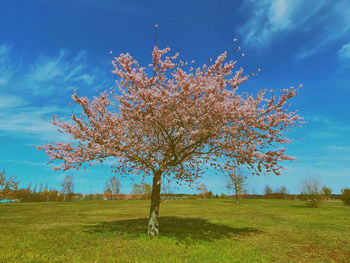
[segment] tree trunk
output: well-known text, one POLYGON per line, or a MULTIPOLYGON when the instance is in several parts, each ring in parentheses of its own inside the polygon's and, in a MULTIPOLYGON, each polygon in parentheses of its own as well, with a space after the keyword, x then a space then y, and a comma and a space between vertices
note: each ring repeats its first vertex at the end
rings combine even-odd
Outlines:
POLYGON ((239 203, 238 194, 238 187, 235 183, 234 187, 235 189, 235 195, 236 203, 238 204, 239 203))
POLYGON ((159 227, 158 218, 160 201, 160 197, 161 183, 160 184, 161 177, 161 173, 162 172, 158 171, 154 173, 153 178, 153 182, 151 199, 150 214, 148 226, 148 235, 153 236, 155 236, 159 234, 159 227))

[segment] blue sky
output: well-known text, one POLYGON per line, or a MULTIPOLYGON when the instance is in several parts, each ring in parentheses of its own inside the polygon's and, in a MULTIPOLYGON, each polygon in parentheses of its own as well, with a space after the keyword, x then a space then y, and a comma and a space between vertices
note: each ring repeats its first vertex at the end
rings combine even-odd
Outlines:
MULTIPOLYGON (((215 57, 229 47, 235 36, 246 56, 239 63, 247 73, 254 72, 258 66, 262 69, 258 76, 249 80, 243 88, 252 94, 261 89, 280 89, 303 84, 298 96, 292 100, 292 109, 297 109, 307 122, 302 128, 298 128, 289 135, 293 140, 293 144, 288 146, 289 155, 296 157, 299 161, 285 163, 286 170, 278 177, 274 175, 253 177, 248 180, 248 188, 251 193, 262 193, 266 183, 275 189, 284 184, 291 193, 299 193, 301 180, 311 174, 318 176, 321 182, 339 193, 341 188, 350 187, 350 110, 349 106, 350 88, 350 2, 346 0, 332 1, 299 0, 221 1, 132 1, 98 0, 55 1, 33 0, 29 1, 3 0, 0 5, 0 169, 5 168, 8 174, 16 175, 24 187, 30 182, 39 184, 48 182, 51 187, 58 188, 64 174, 74 174, 75 192, 101 192, 105 182, 112 174, 109 166, 88 168, 84 171, 55 172, 46 164, 47 160, 44 152, 37 151, 33 146, 54 140, 68 140, 65 136, 57 132, 43 117, 48 119, 55 113, 64 118, 68 116, 72 92, 76 88, 79 95, 93 96, 98 92, 114 86, 110 50, 117 54, 129 51, 141 64, 148 65, 151 60, 151 52, 154 42, 154 24, 159 24, 158 41, 160 47, 170 46, 173 51, 179 51, 181 59, 188 61, 195 60, 198 65, 207 62, 209 57, 215 57)), ((215 193, 227 192, 225 185, 227 181, 225 176, 208 174, 199 181, 215 193)), ((128 193, 133 185, 130 179, 122 178, 122 192, 128 193)), ((177 189, 171 184, 172 191, 192 193, 196 191, 184 186, 177 189)))

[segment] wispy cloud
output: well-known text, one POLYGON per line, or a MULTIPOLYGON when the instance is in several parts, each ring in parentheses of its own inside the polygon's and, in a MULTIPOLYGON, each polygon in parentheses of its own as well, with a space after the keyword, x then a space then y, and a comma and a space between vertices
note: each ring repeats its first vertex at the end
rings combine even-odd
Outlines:
POLYGON ((306 121, 309 122, 321 124, 325 125, 329 125, 331 122, 328 117, 322 116, 316 116, 315 115, 311 116, 305 117, 306 121))
POLYGON ((339 51, 338 52, 339 57, 342 59, 350 59, 350 42, 348 43, 343 45, 339 51))
POLYGON ((323 6, 322 2, 319 3, 314 1, 315 4, 312 9, 304 10, 306 3, 302 0, 264 0, 258 1, 248 0, 243 8, 251 11, 250 17, 246 23, 241 29, 241 34, 245 36, 245 41, 251 44, 257 44, 264 45, 268 44, 277 36, 285 31, 298 27, 312 16, 323 6))
MULTIPOLYGON (((105 89, 110 87, 112 78, 108 79, 109 70, 102 70, 100 67, 93 63, 89 55, 86 51, 80 51, 77 55, 73 55, 65 50, 60 50, 55 56, 50 56, 43 54, 28 61, 18 59, 18 55, 12 46, 4 44, 0 46, 0 129, 1 135, 9 135, 17 137, 30 137, 34 139, 40 139, 44 141, 53 140, 66 140, 67 138, 57 131, 55 127, 48 122, 42 119, 42 116, 49 119, 52 114, 57 113, 64 116, 68 111, 68 107, 61 107, 70 103, 70 95, 73 89, 88 91, 94 93, 96 89, 105 89)), ((23 58, 27 54, 19 54, 23 58)))
MULTIPOLYGON (((327 147, 328 150, 340 152, 346 151, 350 151, 350 146, 343 146, 335 145, 331 145, 327 147)), ((348 157, 348 160, 350 160, 350 157, 348 157)))
POLYGON ((344 125, 337 123, 334 122, 329 124, 322 124, 321 122, 321 127, 318 123, 311 124, 312 129, 311 127, 310 131, 305 133, 306 138, 312 138, 317 139, 315 138, 322 139, 337 139, 344 138, 344 136, 350 132, 350 125, 344 125))
POLYGON ((109 71, 103 68, 98 64, 92 62, 91 55, 86 51, 82 50, 75 55, 65 50, 59 50, 56 54, 52 55, 42 54, 37 57, 31 58, 29 62, 23 62, 23 58, 28 54, 22 54, 18 55, 10 45, 0 45, 0 89, 4 92, 9 92, 23 93, 34 97, 41 96, 52 97, 51 95, 55 94, 55 97, 64 95, 71 92, 72 89, 93 88, 93 90, 102 88, 104 89, 109 87, 111 78, 109 71))
POLYGON ((89 67, 88 55, 86 51, 82 51, 76 56, 71 56, 66 50, 60 50, 58 55, 51 57, 42 55, 31 67, 25 78, 25 82, 30 89, 36 94, 50 94, 58 91, 63 92, 70 91, 75 88, 78 89, 83 86, 89 86, 93 85, 98 86, 104 83, 103 78, 100 76, 105 74, 98 69, 99 68, 89 67))
POLYGON ((297 52, 296 60, 299 60, 315 54, 324 48, 328 47, 331 44, 345 37, 350 36, 350 1, 344 1, 332 2, 328 2, 328 5, 322 10, 316 14, 317 16, 313 18, 313 21, 308 21, 312 26, 309 31, 311 36, 309 41, 305 43, 304 47, 297 52), (317 34, 311 34, 312 30, 317 34))
POLYGON ((48 116, 52 114, 61 112, 60 108, 53 106, 49 107, 45 107, 41 108, 35 107, 19 107, 3 109, 0 113, 0 130, 2 135, 11 135, 17 137, 28 137, 36 139, 40 139, 45 141, 52 140, 66 140, 67 138, 56 130, 56 128, 47 121, 43 120, 41 116, 48 116))
POLYGON ((18 106, 22 106, 26 104, 27 103, 22 97, 10 95, 2 94, 0 92, 0 110, 1 110, 18 107, 18 106))
POLYGON ((299 60, 314 54, 327 45, 344 37, 350 34, 350 2, 345 0, 335 2, 331 1, 301 0, 266 0, 256 1, 250 0, 242 7, 250 13, 250 17, 240 30, 241 33, 246 43, 261 46, 265 46, 275 40, 292 33, 308 33, 308 40, 303 44, 303 48, 298 51, 295 59, 299 60))
POLYGON ((36 162, 24 160, 20 160, 4 159, 6 160, 1 160, 2 162, 13 163, 22 165, 31 166, 42 166, 47 167, 47 164, 45 162, 41 163, 42 162, 36 162))
POLYGON ((305 130, 303 132, 305 137, 312 138, 324 138, 324 139, 337 137, 341 138, 350 131, 350 125, 346 122, 340 121, 334 118, 320 115, 310 114, 305 114, 306 125, 304 126, 305 130))
POLYGON ((323 48, 328 46, 328 45, 345 37, 350 35, 350 2, 345 0, 335 3, 337 4, 332 3, 327 6, 326 10, 322 10, 322 12, 318 13, 318 19, 314 19, 312 24, 312 28, 310 31, 310 34, 312 29, 316 29, 315 31, 321 31, 317 34, 312 34, 310 40, 305 45, 298 53, 296 59, 298 60, 307 57, 316 53, 323 48))
POLYGON ((13 76, 16 71, 12 64, 10 60, 10 56, 11 50, 12 49, 9 45, 3 44, 1 45, 0 46, 0 90, 8 84, 10 80, 13 76))

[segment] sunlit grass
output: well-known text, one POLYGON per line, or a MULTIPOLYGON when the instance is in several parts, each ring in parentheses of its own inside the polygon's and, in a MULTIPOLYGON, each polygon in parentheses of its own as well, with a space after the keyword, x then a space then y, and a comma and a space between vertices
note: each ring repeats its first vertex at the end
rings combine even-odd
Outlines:
POLYGON ((339 202, 328 203, 317 209, 311 208, 298 201, 276 200, 244 200, 238 205, 229 200, 173 200, 161 204, 160 213, 160 236, 153 238, 147 237, 147 218, 149 210, 149 201, 135 200, 118 201, 89 201, 81 202, 0 204, 0 262, 350 262, 350 208, 339 202))

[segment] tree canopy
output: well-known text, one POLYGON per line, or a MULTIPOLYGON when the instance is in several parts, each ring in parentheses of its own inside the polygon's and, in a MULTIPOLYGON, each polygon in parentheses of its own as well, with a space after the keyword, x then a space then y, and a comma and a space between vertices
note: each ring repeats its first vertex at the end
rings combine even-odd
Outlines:
POLYGON ((113 59, 114 73, 118 78, 116 82, 120 92, 114 90, 106 91, 90 100, 86 97, 79 97, 75 91, 72 99, 83 108, 82 115, 71 113, 72 122, 64 122, 55 114, 51 123, 58 127, 60 131, 72 135, 73 141, 69 143, 52 142, 37 148, 44 149, 51 159, 63 160, 62 165, 54 169, 80 168, 85 162, 102 161, 109 157, 115 157, 118 168, 129 168, 135 173, 141 172, 146 173, 157 171, 173 175, 177 179, 192 182, 202 168, 201 164, 208 162, 218 168, 227 168, 229 164, 247 166, 253 173, 272 172, 280 174, 280 161, 295 159, 285 155, 285 150, 275 146, 290 142, 283 132, 298 124, 301 118, 294 112, 288 112, 286 101, 296 95, 296 88, 284 89, 278 100, 273 93, 269 98, 265 98, 266 90, 260 91, 256 96, 238 94, 239 85, 247 80, 249 76, 242 77, 243 69, 239 69, 232 75, 236 61, 225 62, 228 53, 223 53, 210 65, 204 65, 195 69, 181 61, 176 64, 177 55, 163 58, 171 49, 159 49, 155 46, 153 52, 152 76, 148 76, 146 68, 140 67, 137 61, 127 53, 113 59), (189 67, 188 72, 184 68, 189 67))

